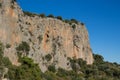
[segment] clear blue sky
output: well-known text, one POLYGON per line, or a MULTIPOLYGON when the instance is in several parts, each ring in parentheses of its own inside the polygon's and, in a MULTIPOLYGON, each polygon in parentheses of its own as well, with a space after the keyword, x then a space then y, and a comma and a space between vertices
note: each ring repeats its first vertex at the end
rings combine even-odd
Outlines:
POLYGON ((21 8, 26 11, 37 13, 45 13, 46 15, 51 14, 55 15, 56 16, 60 15, 61 16, 65 19, 69 19, 74 18, 78 20, 78 21, 82 21, 86 26, 89 32, 90 42, 93 52, 96 53, 100 54, 104 57, 106 61, 115 62, 116 62, 120 63, 120 0, 18 0, 18 4, 20 4, 21 8))

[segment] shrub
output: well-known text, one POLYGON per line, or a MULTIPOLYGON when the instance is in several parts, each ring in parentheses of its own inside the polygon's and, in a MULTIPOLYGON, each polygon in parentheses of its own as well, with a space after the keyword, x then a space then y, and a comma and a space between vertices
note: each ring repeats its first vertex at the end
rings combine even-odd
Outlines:
POLYGON ((69 23, 71 21, 67 19, 64 20, 65 23, 69 23))
POLYGON ((2 61, 5 67, 6 66, 11 66, 12 64, 9 59, 8 57, 4 57, 3 56, 2 61))
POLYGON ((79 66, 77 62, 77 59, 75 58, 71 59, 70 57, 69 59, 71 66, 71 68, 76 72, 78 69, 79 71, 79 66))
POLYGON ((73 30, 77 27, 76 26, 74 23, 72 26, 73 30))
POLYGON ((74 23, 78 24, 78 21, 74 19, 71 19, 71 22, 74 23))
POLYGON ((44 18, 47 16, 44 14, 39 14, 39 17, 44 18))
POLYGON ((52 72, 56 72, 55 65, 49 65, 48 68, 48 70, 52 72))
POLYGON ((1 9, 2 5, 0 2, 0 7, 1 9))
POLYGON ((93 54, 94 59, 95 61, 94 62, 95 64, 99 64, 103 62, 104 59, 101 55, 97 54, 93 54))
POLYGON ((62 17, 60 16, 55 17, 60 20, 62 20, 62 17))
POLYGON ((54 18, 55 17, 51 14, 46 17, 54 18))
POLYGON ((14 3, 12 2, 17 2, 17 0, 13 0, 10 2, 14 3))
POLYGON ((23 63, 19 66, 18 67, 14 66, 13 66, 10 68, 9 69, 7 78, 9 78, 11 80, 42 80, 41 77, 41 69, 40 71, 39 66, 34 63, 33 64, 33 60, 27 57, 23 57, 22 59, 21 57, 21 63, 23 63))
POLYGON ((2 55, 4 51, 4 46, 0 41, 0 55, 2 55))
POLYGON ((85 24, 81 22, 80 24, 83 26, 85 24))
POLYGON ((27 42, 21 42, 23 43, 19 44, 18 48, 17 46, 16 49, 18 52, 23 52, 28 54, 28 53, 30 49, 30 47, 27 42))
POLYGON ((47 54, 45 57, 46 60, 49 61, 53 58, 52 57, 50 54, 47 54))
POLYGON ((63 79, 59 79, 56 75, 55 73, 47 71, 47 73, 46 71, 43 75, 43 79, 41 80, 61 80, 63 79))
POLYGON ((33 17, 38 14, 31 13, 27 11, 23 11, 24 15, 31 16, 29 17, 33 17))
POLYGON ((79 65, 82 66, 86 66, 87 65, 86 61, 82 60, 84 59, 78 58, 80 59, 77 59, 79 65))
POLYGON ((23 65, 28 65, 29 67, 33 67, 34 65, 33 60, 30 58, 26 57, 22 57, 20 60, 20 61, 22 64, 23 65))
POLYGON ((42 35, 39 35, 38 37, 40 44, 43 39, 42 35))
POLYGON ((10 44, 6 44, 6 48, 10 48, 12 46, 10 44))
POLYGON ((68 71, 65 70, 61 68, 58 68, 57 74, 56 75, 60 77, 65 77, 69 75, 68 71))

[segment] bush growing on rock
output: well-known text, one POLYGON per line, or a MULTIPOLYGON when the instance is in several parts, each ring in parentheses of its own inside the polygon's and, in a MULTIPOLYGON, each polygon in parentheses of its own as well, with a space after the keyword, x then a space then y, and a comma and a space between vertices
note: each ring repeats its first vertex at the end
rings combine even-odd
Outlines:
POLYGON ((49 61, 53 58, 52 57, 50 54, 47 54, 45 57, 46 60, 49 61))
POLYGON ((40 16, 38 17, 44 18, 47 16, 43 13, 38 15, 40 16))
POLYGON ((21 44, 18 45, 20 46, 16 47, 16 49, 18 52, 22 52, 28 54, 28 53, 30 49, 30 47, 28 43, 23 41, 21 44))
POLYGON ((55 17, 60 20, 62 20, 62 17, 60 16, 55 17))
POLYGON ((47 17, 53 18, 55 17, 51 14, 50 13, 47 17))

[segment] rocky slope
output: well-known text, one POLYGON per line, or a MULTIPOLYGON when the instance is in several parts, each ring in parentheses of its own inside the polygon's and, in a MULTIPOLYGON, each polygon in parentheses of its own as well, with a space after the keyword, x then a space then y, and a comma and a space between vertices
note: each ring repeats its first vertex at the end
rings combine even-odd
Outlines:
MULTIPOLYGON (((9 48, 5 48, 4 52, 4 56, 7 56, 14 65, 19 65, 18 60, 18 58, 16 48, 19 44, 23 41, 28 43, 30 47, 30 50, 27 56, 33 59, 34 61, 35 62, 39 64, 39 66, 43 72, 46 71, 48 66, 52 64, 54 64, 56 68, 61 67, 68 70, 71 69, 69 62, 68 57, 73 58, 81 58, 87 62, 87 64, 92 64, 93 62, 93 58, 92 51, 90 47, 88 36, 88 33, 84 25, 79 23, 78 24, 74 23, 70 24, 66 23, 61 20, 53 18, 43 18, 39 16, 35 15, 33 16, 29 16, 24 13, 14 0, 0 0, 0 41, 5 44, 3 45, 8 45, 9 43, 10 47, 9 48), (51 57, 49 60, 48 57, 51 57)), ((26 56, 26 54, 23 53, 24 56, 26 56)))

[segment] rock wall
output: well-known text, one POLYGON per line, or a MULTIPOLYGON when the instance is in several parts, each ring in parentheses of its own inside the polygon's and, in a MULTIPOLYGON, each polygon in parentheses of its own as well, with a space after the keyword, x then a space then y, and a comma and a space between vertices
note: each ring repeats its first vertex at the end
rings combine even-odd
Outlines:
POLYGON ((32 17, 32 16, 25 15, 21 9, 17 4, 17 3, 12 0, 0 0, 1 5, 2 4, 0 8, 0 39, 5 45, 10 44, 11 46, 10 48, 6 48, 4 52, 4 55, 8 57, 14 65, 19 65, 18 60, 17 62, 18 59, 16 51, 16 46, 18 46, 22 41, 26 41, 30 46, 30 50, 28 55, 27 56, 31 58, 37 63, 39 63, 39 65, 41 69, 43 72, 46 71, 48 66, 52 64, 53 64, 57 67, 55 68, 61 67, 69 70, 70 68, 69 62, 67 58, 69 57, 72 58, 81 58, 86 61, 87 61, 87 64, 92 64, 93 62, 92 50, 91 50, 88 37, 88 33, 85 26, 79 23, 80 24, 76 24, 74 23, 71 25, 60 20, 53 18, 42 18, 38 16, 37 15, 32 17), (52 58, 51 60, 47 61, 45 58, 46 54, 47 55, 50 54, 52 58), (73 29, 72 25, 76 26, 73 29))

